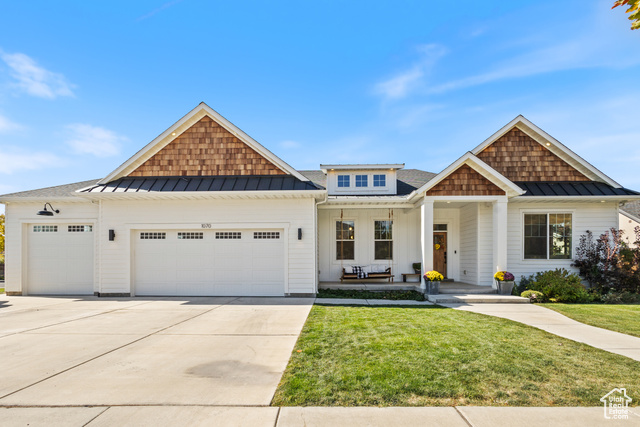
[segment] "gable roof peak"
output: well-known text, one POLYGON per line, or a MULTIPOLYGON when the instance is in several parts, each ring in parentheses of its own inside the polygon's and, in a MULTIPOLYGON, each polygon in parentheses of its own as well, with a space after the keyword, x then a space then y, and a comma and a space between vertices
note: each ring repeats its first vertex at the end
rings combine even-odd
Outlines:
POLYGON ((103 184, 123 177, 134 171, 152 157, 203 118, 208 117, 234 136, 287 175, 291 175, 303 181, 308 181, 308 179, 236 126, 204 102, 200 102, 197 106, 144 147, 98 183, 103 184))
POLYGON ((577 170, 586 177, 594 181, 603 182, 616 188, 621 188, 621 185, 606 175, 574 152, 566 146, 529 120, 521 114, 520 114, 472 150, 470 151, 476 156, 514 128, 519 129, 550 152, 577 170))

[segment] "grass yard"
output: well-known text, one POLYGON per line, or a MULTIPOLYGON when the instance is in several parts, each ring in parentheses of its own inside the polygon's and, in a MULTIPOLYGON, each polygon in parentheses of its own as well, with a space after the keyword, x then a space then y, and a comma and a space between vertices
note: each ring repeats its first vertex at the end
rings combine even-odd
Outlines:
POLYGON ((556 304, 539 304, 546 308, 551 309, 577 321, 590 325, 635 336, 640 338, 640 305, 596 304, 556 304))
POLYGON ((640 396, 640 362, 561 338, 531 327, 503 319, 438 307, 323 306, 314 305, 272 402, 276 406, 445 406, 455 405, 554 406, 599 406, 601 397, 615 387, 626 387, 629 396, 640 396))

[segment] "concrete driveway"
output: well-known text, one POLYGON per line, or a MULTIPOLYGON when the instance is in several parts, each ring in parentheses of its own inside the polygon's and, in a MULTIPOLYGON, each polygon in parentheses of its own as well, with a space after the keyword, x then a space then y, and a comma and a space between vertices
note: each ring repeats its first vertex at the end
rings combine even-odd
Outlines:
POLYGON ((313 303, 313 299, 278 298, 126 298, 12 297, 0 296, 0 360, 2 364, 2 379, 0 383, 0 407, 67 406, 98 406, 96 415, 107 406, 163 405, 264 406, 269 405, 296 341, 313 303))

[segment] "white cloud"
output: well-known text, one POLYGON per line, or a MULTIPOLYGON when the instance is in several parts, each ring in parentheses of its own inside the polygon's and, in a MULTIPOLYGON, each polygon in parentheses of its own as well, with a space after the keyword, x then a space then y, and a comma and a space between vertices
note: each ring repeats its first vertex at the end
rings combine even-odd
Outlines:
POLYGON ((408 69, 387 80, 377 83, 374 88, 374 92, 388 99, 398 99, 403 98, 409 95, 414 91, 420 88, 423 83, 423 79, 438 60, 446 54, 446 50, 443 46, 436 44, 422 45, 417 47, 420 54, 419 62, 408 69))
POLYGON ((76 153, 83 154, 91 154, 97 157, 108 157, 120 154, 121 144, 126 138, 106 129, 86 124, 71 124, 65 127, 70 131, 71 135, 66 142, 69 146, 73 148, 76 153))
POLYGON ((0 115, 0 133, 9 132, 22 129, 25 128, 21 125, 12 121, 6 117, 2 115, 0 115))
POLYGON ((27 153, 14 149, 8 150, 3 148, 0 152, 0 173, 5 174, 11 174, 15 172, 31 170, 36 170, 61 166, 62 162, 58 157, 50 153, 44 152, 35 152, 27 153))
POLYGON ((24 54, 20 53, 9 54, 0 51, 0 57, 11 69, 10 75, 17 80, 17 86, 30 95, 43 98, 53 99, 59 96, 74 96, 72 91, 73 85, 70 84, 62 74, 52 72, 45 69, 38 65, 35 60, 24 54))

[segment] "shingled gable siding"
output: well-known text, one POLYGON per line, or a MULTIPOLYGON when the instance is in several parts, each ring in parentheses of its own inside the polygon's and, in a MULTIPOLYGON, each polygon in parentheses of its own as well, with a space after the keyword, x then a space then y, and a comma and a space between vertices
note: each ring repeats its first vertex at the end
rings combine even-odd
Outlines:
POLYGON ((476 156, 512 181, 590 181, 589 179, 518 128, 513 128, 482 151, 476 156))
POLYGON ((156 177, 173 176, 267 175, 285 175, 285 173, 225 129, 209 117, 205 116, 161 150, 127 176, 134 177, 152 176, 156 177))
POLYGON ((427 196, 453 196, 476 195, 482 196, 491 195, 505 195, 505 191, 501 189, 467 165, 465 163, 444 179, 434 187, 427 191, 427 196))

